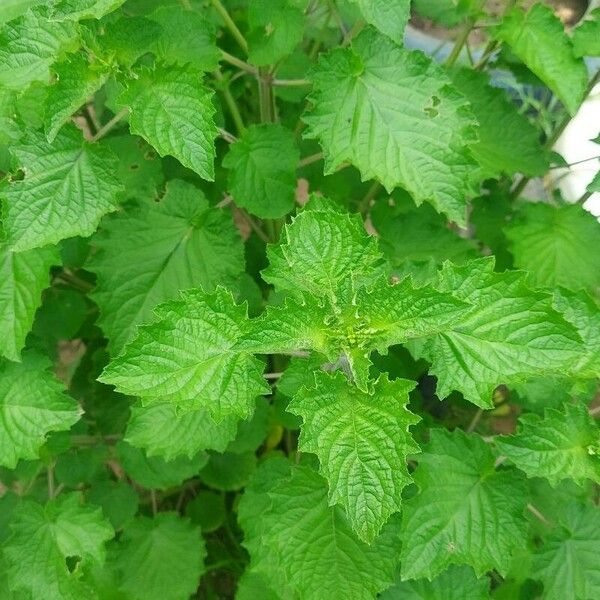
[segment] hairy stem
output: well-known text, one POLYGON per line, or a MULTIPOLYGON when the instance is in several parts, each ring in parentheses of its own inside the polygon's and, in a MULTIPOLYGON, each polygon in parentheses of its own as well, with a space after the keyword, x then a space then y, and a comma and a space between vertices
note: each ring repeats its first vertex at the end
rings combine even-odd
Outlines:
POLYGON ((248 44, 246 40, 231 17, 226 9, 220 1, 221 0, 211 0, 212 5, 221 17, 224 23, 238 44, 247 55, 248 52, 248 44))

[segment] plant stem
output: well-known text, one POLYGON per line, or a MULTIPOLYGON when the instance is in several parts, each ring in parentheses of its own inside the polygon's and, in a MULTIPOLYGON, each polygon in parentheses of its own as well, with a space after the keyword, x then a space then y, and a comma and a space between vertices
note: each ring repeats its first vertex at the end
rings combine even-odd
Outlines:
POLYGON ((456 40, 452 49, 445 62, 445 66, 449 67, 455 63, 467 41, 469 35, 473 29, 474 23, 472 20, 469 20, 456 40))
POLYGON ((158 512, 158 505, 157 500, 156 493, 154 489, 150 489, 150 495, 152 510, 153 516, 156 516, 158 512))
POLYGON ((260 121, 263 123, 269 123, 274 121, 273 99, 272 88, 272 80, 269 71, 262 66, 259 70, 258 86, 259 96, 259 101, 260 121))
POLYGON ((348 46, 356 35, 365 27, 365 22, 361 20, 357 20, 350 31, 345 36, 341 46, 344 47, 348 46))
POLYGON ((238 44, 247 55, 248 53, 248 44, 246 40, 231 17, 226 9, 220 1, 221 0, 211 0, 212 5, 219 14, 232 35, 238 44))
POLYGON ((306 157, 302 159, 298 162, 298 168, 301 168, 309 165, 315 162, 321 161, 324 157, 324 156, 322 152, 318 152, 318 153, 313 154, 306 157))
POLYGON ((552 526, 550 522, 535 506, 530 503, 527 504, 527 509, 539 520, 543 523, 548 526, 552 526))
POLYGON ((378 181, 374 181, 363 198, 359 204, 359 213, 363 214, 367 213, 370 206, 371 202, 375 197, 380 190, 382 186, 378 181))
POLYGON ((129 108, 125 107, 109 120, 105 125, 101 127, 91 139, 90 141, 93 142, 97 141, 103 137, 115 127, 123 118, 129 114, 129 108))
POLYGON ((305 79, 273 79, 271 83, 275 86, 288 87, 299 86, 297 87, 304 86, 312 86, 312 81, 305 79))
POLYGON ((219 136, 229 143, 234 143, 238 140, 237 139, 234 135, 227 131, 221 128, 218 128, 218 130, 219 136))
POLYGON ((474 431, 479 423, 483 415, 483 411, 480 407, 476 412, 468 426, 466 430, 467 433, 470 433, 474 431))
POLYGON ((577 200, 576 204, 578 204, 582 205, 589 199, 593 192, 587 191, 577 200))
POLYGON ((237 131, 240 135, 244 132, 245 126, 236 102, 231 93, 228 83, 219 70, 216 70, 214 75, 221 85, 219 87, 234 123, 237 131))
POLYGON ((258 69, 242 60, 227 52, 221 50, 222 57, 224 61, 229 63, 237 67, 246 72, 255 76, 258 74, 258 69))
POLYGON ((47 483, 48 495, 49 499, 53 499, 55 496, 55 488, 54 469, 54 465, 52 464, 47 467, 47 483))

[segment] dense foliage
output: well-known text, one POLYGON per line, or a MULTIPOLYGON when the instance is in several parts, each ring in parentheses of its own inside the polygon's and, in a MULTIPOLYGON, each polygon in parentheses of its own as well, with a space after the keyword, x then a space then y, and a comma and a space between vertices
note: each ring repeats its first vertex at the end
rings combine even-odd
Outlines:
POLYGON ((404 32, 412 8, 407 0, 3 0, 0 6, 0 456, 0 597, 4 600, 182 600, 197 598, 344 600, 373 598, 439 600, 590 600, 600 598, 600 438, 597 381, 600 371, 600 224, 582 205, 600 186, 599 175, 576 204, 563 201, 550 174, 566 162, 551 149, 600 76, 587 70, 584 57, 600 55, 600 13, 568 31, 547 5, 509 1, 499 14, 486 14, 481 0, 417 0, 413 8, 454 32, 455 44, 442 60, 403 47, 404 32), (484 46, 472 49, 469 34, 478 30, 484 46))

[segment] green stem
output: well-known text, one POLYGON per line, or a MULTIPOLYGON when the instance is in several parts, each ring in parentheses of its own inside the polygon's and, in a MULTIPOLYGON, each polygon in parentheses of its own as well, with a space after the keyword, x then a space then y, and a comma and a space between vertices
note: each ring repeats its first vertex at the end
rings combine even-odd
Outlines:
POLYGON ((244 71, 256 76, 258 73, 258 69, 255 67, 238 58, 231 54, 221 50, 223 60, 235 66, 244 71))
POLYGON ((593 192, 587 191, 577 200, 577 202, 575 203, 582 205, 591 197, 592 193, 593 192))
POLYGON ((93 142, 97 141, 103 137, 109 132, 125 117, 129 114, 129 108, 125 107, 96 132, 96 134, 92 137, 90 141, 93 142))
POLYGON ((248 53, 248 43, 238 28, 226 9, 220 1, 221 0, 211 0, 212 5, 219 14, 232 35, 238 44, 247 55, 248 53))
POLYGON ((367 213, 370 206, 371 202, 375 197, 380 190, 382 186, 378 181, 375 181, 370 187, 365 195, 359 204, 359 213, 363 214, 367 213))
POLYGON ((323 152, 319 152, 305 157, 298 162, 298 168, 301 168, 309 165, 315 162, 321 161, 324 157, 323 152))
POLYGON ((267 123, 274 122, 273 100, 272 87, 271 83, 272 79, 268 69, 261 67, 259 70, 258 86, 259 96, 259 101, 260 121, 263 123, 267 123))
POLYGON ((305 79, 273 79, 271 83, 275 86, 287 87, 291 87, 298 86, 298 87, 305 86, 312 86, 312 81, 305 79))
POLYGON ((234 123, 237 131, 240 135, 244 132, 245 126, 236 102, 230 91, 228 83, 223 76, 220 71, 216 71, 214 75, 221 85, 219 87, 234 123))
POLYGON ((461 52, 467 41, 468 37, 472 30, 474 25, 473 21, 469 20, 465 25, 459 36, 456 40, 452 49, 445 62, 445 65, 448 67, 452 66, 456 61, 460 55, 461 52))

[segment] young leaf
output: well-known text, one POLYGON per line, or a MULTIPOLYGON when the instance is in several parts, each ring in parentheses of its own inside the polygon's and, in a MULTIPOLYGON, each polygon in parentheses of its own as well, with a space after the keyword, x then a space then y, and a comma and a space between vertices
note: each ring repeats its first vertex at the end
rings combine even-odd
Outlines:
POLYGON ((600 247, 600 225, 595 217, 578 205, 565 205, 557 207, 541 203, 528 203, 520 207, 513 222, 506 229, 506 234, 510 242, 509 248, 515 259, 515 265, 529 272, 535 285, 549 287, 563 286, 574 290, 585 288, 592 291, 600 287, 600 256, 589 249, 600 247))
POLYGON ((560 516, 560 527, 556 527, 547 537, 544 544, 534 556, 532 577, 541 580, 544 586, 544 598, 548 600, 577 600, 585 598, 596 598, 600 593, 600 570, 596 558, 600 549, 600 510, 594 505, 584 505, 573 501, 560 516))
POLYGON ((0 86, 18 90, 27 88, 29 84, 36 81, 47 83, 50 76, 50 67, 66 50, 75 50, 78 44, 78 31, 72 23, 57 23, 48 21, 42 9, 29 10, 22 16, 4 26, 0 32, 0 86))
POLYGON ((583 98, 587 85, 587 72, 583 59, 575 57, 571 41, 564 31, 563 25, 550 7, 541 3, 536 3, 526 12, 520 8, 516 8, 509 12, 498 27, 492 30, 492 34, 499 40, 508 44, 513 53, 519 57, 531 71, 541 79, 556 95, 563 103, 571 115, 575 114, 583 98))
POLYGON ((292 210, 295 204, 296 170, 300 156, 293 133, 278 124, 253 125, 245 130, 239 140, 230 146, 229 150, 222 163, 225 168, 229 169, 228 187, 237 205, 247 209, 250 213, 262 218, 280 218, 292 210))
POLYGON ((51 16, 53 20, 71 20, 76 21, 86 19, 99 19, 118 8, 126 0, 55 0, 54 4, 51 10, 51 16))
POLYGON ((580 484, 587 478, 600 484, 600 444, 600 431, 584 404, 565 404, 562 410, 546 408, 543 418, 534 414, 528 414, 520 417, 521 428, 515 435, 498 437, 496 443, 501 453, 506 456, 520 469, 530 477, 546 477, 553 486, 563 479, 571 479, 580 484))
POLYGON ((35 459, 49 432, 67 430, 79 420, 81 412, 75 401, 63 392, 63 387, 48 371, 51 362, 38 354, 26 353, 21 363, 13 363, 0 359, 0 465, 14 468, 20 459, 35 459))
POLYGON ((203 193, 192 185, 180 180, 173 180, 168 183, 166 193, 160 201, 145 200, 105 220, 101 231, 92 242, 101 251, 93 256, 88 268, 98 276, 97 287, 92 296, 100 308, 100 323, 109 340, 109 348, 116 357, 134 335, 138 325, 152 320, 154 308, 160 303, 176 297, 179 289, 201 287, 207 291, 213 290, 217 284, 233 284, 244 268, 243 244, 227 212, 210 207, 203 193))
POLYGON ((600 8, 596 8, 587 15, 585 20, 578 25, 573 32, 572 38, 574 53, 576 57, 591 56, 600 56, 600 8))
POLYGON ((479 577, 489 570, 496 569, 502 574, 507 572, 513 552, 526 545, 527 522, 523 513, 528 500, 524 481, 516 471, 494 469, 495 456, 480 436, 468 435, 457 429, 453 433, 433 428, 429 444, 418 457, 419 465, 414 475, 420 493, 404 503, 403 516, 402 579, 432 578, 452 564, 469 564, 479 577))
MULTIPOLYGON (((340 508, 328 506, 326 482, 313 470, 305 466, 295 466, 287 477, 271 477, 269 482, 254 490, 251 483, 240 504, 240 522, 246 534, 245 541, 257 570, 269 578, 279 572, 296 594, 307 600, 333 600, 339 598, 353 598, 364 600, 372 598, 392 582, 397 559, 397 538, 394 525, 390 524, 370 546, 356 538, 340 508)), ((269 460, 259 471, 273 468, 269 460)))
POLYGON ((308 125, 306 137, 319 139, 325 155, 325 171, 332 174, 342 162, 348 161, 359 169, 363 180, 377 178, 389 192, 397 185, 405 188, 419 206, 425 200, 462 226, 466 221, 466 197, 474 192, 472 180, 477 169, 468 147, 475 141, 475 120, 465 99, 452 88, 449 80, 442 70, 421 53, 411 52, 397 46, 388 38, 368 28, 353 40, 351 48, 332 50, 321 59, 312 74, 313 91, 310 97, 312 107, 303 118, 308 125))
POLYGON ((373 383, 371 393, 364 393, 354 386, 340 373, 316 372, 314 387, 302 388, 287 407, 289 411, 304 418, 299 441, 299 449, 317 454, 321 465, 321 472, 329 483, 329 501, 343 506, 353 529, 363 541, 371 544, 391 514, 400 510, 403 488, 411 482, 406 465, 406 456, 420 451, 407 429, 420 420, 406 408, 409 393, 415 386, 414 382, 398 379, 390 382, 385 374, 373 383))
POLYGON ((469 101, 479 124, 478 134, 480 139, 470 148, 474 157, 483 169, 482 178, 496 177, 503 173, 510 175, 520 173, 530 176, 541 176, 548 168, 548 160, 540 142, 540 133, 536 129, 508 98, 503 90, 490 86, 488 75, 471 69, 455 69, 449 72, 452 81, 457 88, 469 101))
POLYGON ((205 408, 218 423, 232 414, 245 418, 251 413, 255 396, 270 391, 262 377, 263 364, 242 347, 240 341, 247 330, 249 323, 245 306, 235 305, 232 295, 221 287, 211 294, 198 290, 181 291, 181 299, 167 302, 156 307, 156 322, 139 327, 137 337, 127 345, 123 354, 109 364, 99 380, 116 386, 120 392, 141 397, 144 402, 165 401, 186 409, 205 408))
POLYGON ((119 182, 115 180, 116 158, 108 148, 84 141, 80 132, 73 124, 63 128, 52 144, 48 143, 42 133, 30 132, 23 143, 12 148, 11 152, 25 172, 25 179, 14 181, 0 192, 4 200, 5 219, 4 224, 9 245, 14 251, 22 251, 55 243, 63 239, 79 235, 85 237, 93 233, 103 215, 116 209, 116 196, 122 188, 119 182))
POLYGON ((550 295, 530 290, 524 283, 524 274, 520 272, 494 273, 494 259, 482 258, 461 267, 446 263, 440 272, 438 283, 434 286, 441 292, 452 292, 455 297, 470 304, 471 308, 461 315, 445 330, 432 337, 411 341, 409 347, 414 356, 432 362, 431 372, 438 378, 437 393, 441 398, 446 397, 453 389, 462 392, 466 399, 483 408, 493 408, 492 396, 495 388, 502 383, 508 385, 545 373, 549 374, 575 365, 582 349, 580 339, 573 327, 552 307, 550 295))
POLYGON ((292 53, 295 47, 302 41, 304 25, 304 17, 301 11, 286 0, 251 0, 248 12, 248 23, 250 30, 248 35, 249 59, 252 64, 259 66, 264 66, 277 63, 286 56, 292 53))
POLYGON ((67 61, 62 62, 54 67, 56 81, 49 89, 45 104, 46 122, 45 132, 49 142, 53 142, 62 126, 69 121, 71 117, 105 82, 108 77, 109 72, 105 65, 97 64, 89 64, 86 58, 81 54, 75 54, 67 61))
POLYGON ((354 3, 357 4, 362 14, 365 21, 376 28, 382 33, 388 36, 399 45, 403 45, 404 41, 404 30, 410 15, 410 0, 350 0, 354 3))
POLYGON ((215 152, 214 141, 218 133, 213 118, 215 111, 212 100, 213 92, 202 83, 202 73, 189 66, 179 67, 159 65, 153 70, 144 69, 139 72, 137 79, 130 82, 127 88, 119 98, 120 102, 132 109, 129 122, 131 132, 144 138, 156 149, 161 156, 171 155, 206 180, 213 181, 215 152))
POLYGON ((30 250, 23 252, 13 252, 4 244, 0 242, 0 339, 2 343, 0 347, 0 354, 11 360, 18 361, 28 333, 32 327, 35 313, 41 303, 41 293, 50 283, 50 267, 60 262, 58 253, 54 247, 48 246, 43 248, 30 250))
POLYGON ((126 526, 118 544, 111 551, 111 561, 117 573, 117 580, 121 591, 134 600, 178 600, 189 597, 195 593, 204 570, 204 561, 206 552, 200 529, 175 513, 167 512, 158 514, 153 520, 147 517, 140 517, 126 526))
POLYGON ((30 500, 24 501, 16 510, 11 521, 12 534, 5 543, 4 554, 8 563, 7 575, 10 589, 14 592, 21 592, 29 597, 51 600, 77 600, 86 596, 86 591, 79 580, 83 568, 95 564, 102 564, 105 556, 104 543, 113 537, 114 533, 109 523, 104 519, 100 508, 81 505, 79 493, 71 493, 52 500, 44 506, 30 500), (75 568, 70 569, 67 559, 76 560, 75 568))

